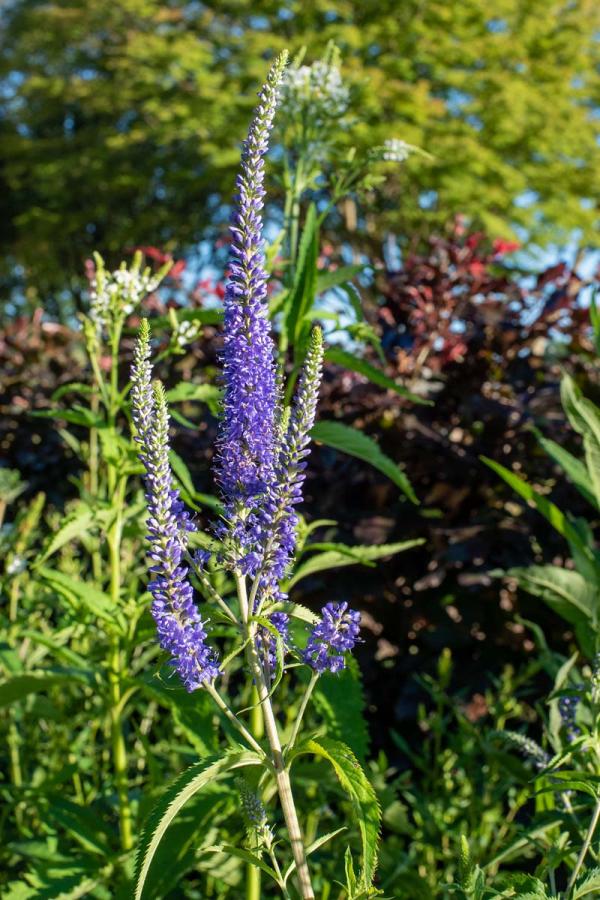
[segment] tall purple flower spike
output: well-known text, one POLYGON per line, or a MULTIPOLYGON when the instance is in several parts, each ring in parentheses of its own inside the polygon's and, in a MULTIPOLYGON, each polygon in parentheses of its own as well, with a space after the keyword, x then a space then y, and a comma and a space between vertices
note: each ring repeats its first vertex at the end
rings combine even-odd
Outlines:
POLYGON ((207 634, 193 598, 193 589, 188 579, 188 569, 181 564, 187 541, 187 535, 194 527, 177 491, 173 489, 168 454, 169 417, 163 388, 160 384, 152 388, 148 323, 143 319, 132 368, 132 408, 137 440, 141 449, 140 458, 146 468, 149 556, 153 563, 150 569, 154 577, 148 588, 153 596, 152 613, 156 623, 160 646, 170 654, 172 666, 176 669, 186 689, 190 692, 215 679, 221 673, 215 651, 206 642, 207 634))
POLYGON ((348 608, 348 603, 344 602, 339 604, 329 603, 323 608, 321 621, 313 628, 303 655, 303 660, 319 674, 328 670, 334 673, 342 670, 345 666, 344 652, 352 650, 359 639, 360 621, 360 613, 348 608))
POLYGON ((237 179, 236 208, 231 221, 232 242, 229 279, 224 300, 224 345, 221 357, 224 386, 223 412, 217 447, 216 474, 225 502, 225 522, 218 531, 229 547, 230 562, 245 574, 254 575, 262 562, 262 542, 267 524, 261 500, 274 483, 276 413, 278 402, 274 357, 275 351, 270 331, 267 301, 267 275, 263 250, 262 213, 264 195, 264 163, 287 55, 283 53, 277 58, 259 95, 259 102, 243 147, 241 172, 237 179))

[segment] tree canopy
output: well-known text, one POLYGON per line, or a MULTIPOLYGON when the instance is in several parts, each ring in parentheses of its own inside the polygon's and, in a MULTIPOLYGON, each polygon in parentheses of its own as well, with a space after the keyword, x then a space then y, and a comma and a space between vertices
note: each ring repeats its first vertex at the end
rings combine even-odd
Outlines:
POLYGON ((208 0, 202 3, 153 0, 50 0, 12 0, 3 13, 0 138, 3 160, 0 177, 4 209, 0 231, 2 258, 0 273, 7 287, 16 280, 45 297, 74 287, 86 257, 96 246, 111 259, 133 245, 154 244, 182 254, 223 219, 244 126, 267 60, 285 45, 293 52, 306 45, 308 60, 320 54, 331 38, 341 49, 344 75, 352 89, 353 124, 340 135, 341 143, 365 147, 396 136, 427 150, 434 159, 413 158, 393 173, 377 196, 376 238, 390 229, 403 240, 425 234, 457 213, 465 214, 495 237, 507 237, 523 229, 534 242, 561 241, 578 228, 584 242, 593 244, 600 186, 599 44, 600 8, 594 1, 498 0, 492 7, 484 0, 448 3, 443 0, 353 0, 208 0))

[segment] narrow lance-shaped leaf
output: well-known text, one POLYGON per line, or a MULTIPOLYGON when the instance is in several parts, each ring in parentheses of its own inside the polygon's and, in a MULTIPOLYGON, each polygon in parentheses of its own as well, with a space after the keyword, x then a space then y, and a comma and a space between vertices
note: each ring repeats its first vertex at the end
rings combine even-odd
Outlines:
POLYGON ((362 375, 374 384, 392 391, 416 404, 425 405, 432 405, 432 402, 413 393, 403 386, 399 384, 380 370, 362 358, 338 347, 330 347, 325 354, 326 360, 362 375))
POLYGON ((397 485, 410 501, 417 506, 419 502, 406 475, 390 457, 383 453, 378 445, 373 439, 354 428, 340 422, 332 421, 322 421, 316 423, 311 432, 312 439, 337 450, 360 459, 368 463, 388 477, 393 483, 397 485))
MULTIPOLYGON (((414 539, 406 541, 381 545, 372 545, 345 547, 341 545, 344 549, 330 550, 316 554, 300 563, 291 577, 286 583, 286 590, 288 590, 304 578, 318 572, 357 564, 370 565, 375 560, 401 552, 423 544, 424 539, 414 539)), ((306 553, 311 548, 310 544, 304 548, 306 553)))

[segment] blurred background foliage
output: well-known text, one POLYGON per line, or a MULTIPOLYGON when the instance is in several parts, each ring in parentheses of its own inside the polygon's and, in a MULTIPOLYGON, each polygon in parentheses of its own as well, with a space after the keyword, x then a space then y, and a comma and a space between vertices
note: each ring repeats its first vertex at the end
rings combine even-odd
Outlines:
POLYGON ((180 2, 127 0, 108 5, 104 0, 11 0, 3 5, 0 37, 2 101, 0 124, 2 214, 0 229, 2 287, 59 312, 62 303, 80 291, 83 259, 100 246, 112 263, 133 241, 187 254, 204 237, 213 237, 224 225, 239 145, 266 58, 285 46, 293 53, 306 45, 315 59, 331 38, 340 46, 345 81, 351 86, 351 122, 338 134, 342 146, 368 147, 394 136, 426 149, 434 157, 427 165, 415 158, 386 183, 385 194, 333 218, 335 238, 378 249, 388 230, 408 241, 422 238, 460 212, 497 238, 528 234, 532 242, 566 241, 576 228, 584 244, 592 241, 600 186, 598 31, 600 12, 593 0, 564 3, 541 0, 499 0, 492 9, 482 0, 450 5, 439 0, 366 3, 331 0, 180 2))

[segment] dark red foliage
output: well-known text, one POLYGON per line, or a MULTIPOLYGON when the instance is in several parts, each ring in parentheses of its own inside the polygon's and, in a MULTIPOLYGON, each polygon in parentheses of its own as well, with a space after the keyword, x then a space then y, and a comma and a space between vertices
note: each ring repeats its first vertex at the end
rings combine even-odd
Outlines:
POLYGON ((464 234, 464 224, 457 222, 447 236, 432 236, 427 252, 409 254, 400 272, 387 272, 381 287, 383 302, 378 309, 378 318, 384 350, 397 373, 406 376, 443 372, 448 365, 464 362, 469 354, 482 352, 497 353, 508 363, 516 353, 530 352, 542 357, 549 339, 564 336, 571 342, 584 334, 589 324, 588 311, 576 304, 584 281, 563 262, 551 267, 536 277, 525 278, 520 270, 512 269, 502 261, 502 256, 519 248, 514 242, 496 240, 491 243, 482 233, 464 234))

